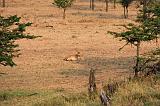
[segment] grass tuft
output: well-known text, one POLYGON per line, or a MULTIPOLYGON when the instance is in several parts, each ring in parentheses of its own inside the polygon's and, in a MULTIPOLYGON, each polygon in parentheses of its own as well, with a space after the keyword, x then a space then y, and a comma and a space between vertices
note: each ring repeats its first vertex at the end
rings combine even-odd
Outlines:
POLYGON ((149 77, 147 78, 142 78, 129 80, 124 82, 120 84, 117 91, 112 97, 112 101, 111 101, 113 106, 117 106, 117 103, 120 106, 126 106, 130 105, 135 106, 160 106, 158 105, 160 102, 160 81, 155 77, 149 77))

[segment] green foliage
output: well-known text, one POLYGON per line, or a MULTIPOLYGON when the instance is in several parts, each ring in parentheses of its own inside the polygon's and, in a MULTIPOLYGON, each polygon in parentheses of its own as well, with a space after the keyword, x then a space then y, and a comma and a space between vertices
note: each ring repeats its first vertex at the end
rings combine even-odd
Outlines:
POLYGON ((160 37, 160 4, 157 4, 148 9, 147 13, 149 14, 148 18, 145 22, 144 20, 144 25, 149 28, 147 29, 150 29, 150 33, 154 35, 158 35, 156 36, 160 37))
POLYGON ((64 20, 66 16, 66 12, 65 14, 67 8, 70 7, 71 7, 73 0, 54 0, 54 4, 53 2, 52 4, 57 6, 59 8, 63 8, 64 12, 63 13, 63 18, 64 20))
POLYGON ((15 16, 11 16, 6 18, 2 16, 0 16, 0 64, 6 66, 8 65, 11 66, 17 65, 13 62, 13 57, 15 57, 19 55, 18 51, 20 50, 16 49, 19 45, 14 43, 16 42, 15 41, 19 39, 24 39, 22 38, 31 39, 36 38, 35 36, 26 34, 24 33, 26 28, 27 27, 31 25, 31 23, 20 23, 20 19, 22 18, 16 16, 15 14, 15 16))
POLYGON ((61 8, 65 9, 71 6, 73 1, 74 0, 54 0, 54 3, 53 4, 60 8, 61 8))
POLYGON ((127 7, 134 1, 132 0, 122 0, 120 1, 123 7, 127 7))
MULTIPOLYGON (((143 28, 144 26, 147 31, 146 32, 150 34, 156 38, 156 39, 160 38, 160 3, 156 3, 155 5, 153 1, 151 4, 146 7, 145 16, 148 16, 144 18, 143 19, 143 15, 139 15, 138 21, 143 24, 143 28)), ((153 50, 153 51, 142 56, 140 63, 140 71, 146 72, 143 74, 147 74, 147 75, 155 73, 156 74, 160 67, 159 68, 160 62, 160 50, 159 48, 155 50, 153 50)))
POLYGON ((143 72, 144 75, 146 76, 147 75, 160 73, 160 48, 157 48, 157 49, 143 55, 142 56, 140 60, 140 71, 143 72))
POLYGON ((137 59, 135 69, 135 76, 139 75, 138 74, 138 71, 140 71, 139 65, 140 59, 140 46, 141 42, 144 42, 154 40, 159 38, 160 36, 160 8, 160 4, 155 4, 157 5, 152 5, 149 9, 149 7, 144 10, 144 9, 140 11, 140 15, 139 13, 138 16, 137 22, 140 22, 137 24, 133 24, 131 23, 127 25, 124 25, 122 26, 126 28, 126 31, 124 32, 116 33, 118 32, 113 32, 109 31, 109 33, 115 36, 115 38, 120 38, 120 40, 125 40, 126 42, 126 43, 120 50, 124 47, 129 44, 131 44, 137 47, 137 59), (146 16, 148 17, 143 17, 146 16))
POLYGON ((127 31, 119 33, 115 32, 113 32, 109 31, 109 33, 113 35, 117 38, 120 38, 120 42, 121 40, 125 40, 126 42, 126 44, 124 45, 132 44, 136 46, 138 42, 144 41, 148 41, 153 40, 157 38, 157 36, 152 34, 153 33, 148 32, 151 31, 146 27, 145 27, 142 25, 136 25, 129 23, 131 24, 125 25, 122 26, 124 27, 128 30, 127 31))
POLYGON ((119 33, 115 32, 109 32, 110 34, 115 35, 116 38, 119 37, 122 39, 120 40, 124 40, 128 43, 126 44, 132 44, 136 45, 138 41, 139 42, 144 41, 148 41, 156 39, 160 37, 160 8, 160 4, 156 4, 149 8, 148 7, 145 14, 148 16, 144 19, 143 17, 144 11, 142 10, 140 10, 140 12, 137 17, 137 22, 139 22, 139 24, 137 25, 133 25, 135 24, 130 23, 127 25, 123 25, 123 27, 125 27, 127 31, 119 33))

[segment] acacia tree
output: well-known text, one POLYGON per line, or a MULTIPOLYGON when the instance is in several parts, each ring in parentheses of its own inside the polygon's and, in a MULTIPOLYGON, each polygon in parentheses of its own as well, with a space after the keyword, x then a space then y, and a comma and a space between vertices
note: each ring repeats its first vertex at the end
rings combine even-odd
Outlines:
MULTIPOLYGON (((151 5, 148 6, 151 8, 146 7, 146 9, 145 14, 141 15, 143 16, 138 18, 140 18, 140 20, 137 20, 142 22, 143 21, 146 27, 148 27, 149 30, 150 28, 150 33, 151 33, 157 36, 158 39, 160 36, 160 3, 154 2, 157 3, 153 5, 153 0, 151 4, 151 5)), ((150 52, 142 56, 141 60, 140 71, 145 72, 147 76, 148 75, 154 73, 156 74, 159 70, 160 72, 160 48, 157 48, 157 49, 150 52)))
POLYGON ((113 35, 117 38, 117 37, 121 39, 119 40, 125 40, 126 42, 126 44, 121 48, 119 49, 121 49, 125 46, 129 44, 134 45, 136 48, 136 59, 135 72, 134 70, 135 74, 135 77, 139 76, 138 75, 139 70, 140 72, 140 46, 142 42, 145 42, 150 41, 156 39, 158 39, 160 36, 160 5, 158 5, 151 8, 146 11, 145 10, 145 14, 153 14, 151 15, 145 15, 148 16, 144 18, 143 15, 144 15, 144 11, 142 10, 138 17, 138 21, 140 18, 139 24, 137 25, 132 24, 124 25, 123 25, 126 29, 127 31, 119 33, 115 32, 108 32, 113 35))
POLYGON ((15 14, 15 16, 11 16, 6 18, 1 16, 0 17, 0 64, 6 66, 8 65, 11 66, 17 65, 13 62, 13 58, 20 55, 19 54, 18 51, 20 50, 16 48, 20 45, 14 43, 16 42, 15 41, 19 39, 25 39, 23 38, 30 39, 36 38, 35 36, 26 34, 24 33, 26 28, 27 27, 31 25, 31 23, 20 23, 20 19, 22 18, 16 16, 15 14))
POLYGON ((126 44, 121 48, 119 49, 121 49, 125 46, 129 44, 134 45, 136 48, 136 58, 135 73, 136 78, 138 75, 139 70, 140 54, 140 46, 142 42, 149 41, 156 39, 157 39, 157 36, 155 35, 150 34, 152 33, 148 33, 147 29, 143 29, 143 26, 142 25, 138 25, 128 24, 127 26, 123 26, 128 30, 125 32, 120 33, 112 32, 108 32, 110 33, 114 35, 115 35, 116 39, 117 37, 120 38, 122 39, 120 40, 125 40, 126 42, 126 44))
POLYGON ((73 2, 73 0, 54 0, 54 3, 51 4, 58 6, 56 7, 64 9, 63 10, 63 19, 65 19, 66 15, 66 10, 69 6, 70 8, 73 2))
POLYGON ((134 1, 132 0, 121 0, 121 3, 124 9, 124 17, 127 18, 128 18, 128 9, 129 5, 134 1))

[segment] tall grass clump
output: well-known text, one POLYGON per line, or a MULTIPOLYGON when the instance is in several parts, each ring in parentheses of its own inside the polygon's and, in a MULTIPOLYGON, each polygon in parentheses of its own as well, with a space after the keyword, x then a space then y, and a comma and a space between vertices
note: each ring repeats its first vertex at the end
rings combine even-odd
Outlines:
POLYGON ((154 76, 156 77, 151 77, 135 79, 128 80, 123 82, 124 83, 119 84, 118 90, 113 94, 111 102, 113 106, 145 106, 159 106, 160 102, 160 77, 158 76, 154 76))

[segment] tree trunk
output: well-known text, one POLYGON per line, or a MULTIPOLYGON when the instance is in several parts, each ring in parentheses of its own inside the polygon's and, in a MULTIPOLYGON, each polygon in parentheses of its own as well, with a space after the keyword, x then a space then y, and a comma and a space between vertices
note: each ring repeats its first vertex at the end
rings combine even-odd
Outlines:
POLYGON ((126 18, 128 18, 128 6, 126 9, 126 18))
POLYGON ((63 17, 64 20, 66 16, 66 8, 64 8, 63 17))
POLYGON ((140 42, 137 42, 136 48, 137 47, 136 60, 135 73, 135 77, 138 77, 138 72, 140 71, 139 68, 140 56, 140 42))
POLYGON ((3 7, 5 7, 5 0, 3 0, 3 7))
POLYGON ((92 7, 92 0, 90 0, 90 10, 92 7))
POLYGON ((106 12, 108 12, 108 0, 105 0, 106 4, 106 12))
POLYGON ((126 18, 126 9, 124 5, 124 18, 126 18))
POLYGON ((116 7, 116 0, 114 0, 114 10, 116 7))
POLYGON ((94 10, 94 0, 92 0, 92 10, 94 10))

